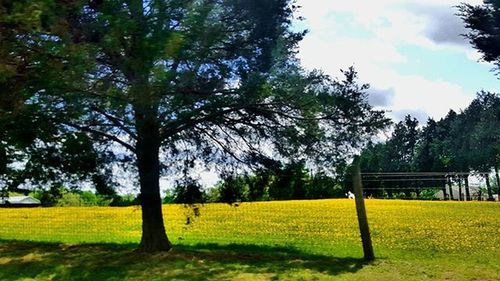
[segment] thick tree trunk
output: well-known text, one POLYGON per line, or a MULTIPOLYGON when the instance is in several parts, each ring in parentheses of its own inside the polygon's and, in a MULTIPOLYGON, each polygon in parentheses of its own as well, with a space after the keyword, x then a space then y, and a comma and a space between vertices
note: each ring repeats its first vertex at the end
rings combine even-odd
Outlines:
POLYGON ((488 195, 488 201, 492 201, 494 200, 493 197, 492 189, 490 184, 489 175, 490 174, 486 174, 484 175, 486 182, 487 189, 488 195))
POLYGON ((160 140, 158 127, 152 122, 145 120, 141 120, 141 115, 138 119, 138 127, 137 125, 138 139, 136 148, 137 160, 137 165, 139 173, 140 189, 140 198, 142 210, 142 236, 139 248, 140 251, 148 252, 169 251, 172 247, 165 230, 163 219, 159 182, 160 172, 159 154, 160 140))
POLYGON ((148 47, 146 38, 150 32, 144 9, 145 1, 139 0, 128 0, 127 4, 131 18, 135 24, 129 27, 130 38, 125 41, 129 44, 123 61, 120 65, 121 69, 131 85, 129 93, 133 100, 133 104, 136 133, 136 148, 137 166, 139 174, 140 190, 140 199, 142 210, 142 236, 138 251, 152 252, 165 251, 170 250, 172 246, 166 234, 163 219, 159 182, 160 176, 160 168, 159 155, 161 142, 160 129, 158 118, 158 111, 159 97, 151 89, 149 81, 153 64, 148 53, 152 49, 148 47))
POLYGON ((465 187, 466 199, 467 201, 471 201, 472 200, 471 198, 469 184, 468 178, 468 174, 466 175, 464 175, 464 183, 465 187))

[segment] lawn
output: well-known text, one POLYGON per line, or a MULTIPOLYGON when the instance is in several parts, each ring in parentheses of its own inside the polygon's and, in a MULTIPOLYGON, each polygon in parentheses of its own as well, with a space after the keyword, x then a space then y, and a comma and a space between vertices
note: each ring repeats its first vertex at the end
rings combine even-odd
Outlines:
POLYGON ((321 200, 244 203, 236 207, 223 204, 207 204, 200 207, 200 216, 194 216, 192 209, 177 205, 164 205, 167 232, 175 245, 173 252, 151 255, 133 252, 140 235, 140 210, 135 207, 119 208, 98 207, 94 208, 64 208, 0 209, 0 280, 500 280, 500 204, 492 202, 441 202, 385 200, 366 200, 368 215, 377 260, 371 264, 363 262, 353 200, 321 200))

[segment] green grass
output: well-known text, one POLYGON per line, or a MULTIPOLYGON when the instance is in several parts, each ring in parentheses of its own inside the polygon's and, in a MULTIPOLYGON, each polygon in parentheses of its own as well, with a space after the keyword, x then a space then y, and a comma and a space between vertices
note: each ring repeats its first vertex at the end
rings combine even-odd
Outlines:
POLYGON ((148 254, 134 252, 140 233, 140 212, 134 208, 78 208, 0 209, 0 280, 500 280, 500 204, 487 202, 436 202, 368 200, 367 207, 377 260, 371 263, 363 262, 353 201, 346 200, 301 201, 248 203, 236 208, 221 204, 209 204, 201 208, 201 216, 188 226, 184 223, 190 210, 177 205, 164 206, 167 229, 175 247, 170 253, 148 254))

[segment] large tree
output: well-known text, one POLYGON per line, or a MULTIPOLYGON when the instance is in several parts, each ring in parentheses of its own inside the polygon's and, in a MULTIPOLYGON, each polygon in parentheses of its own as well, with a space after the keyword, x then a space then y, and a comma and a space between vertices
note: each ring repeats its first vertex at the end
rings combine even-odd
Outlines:
MULTIPOLYGON (((314 155, 316 160, 331 163, 346 155, 366 138, 385 126, 387 121, 382 112, 374 111, 366 102, 366 86, 357 84, 355 70, 345 71, 345 80, 333 80, 318 72, 306 73, 293 57, 297 43, 304 34, 291 32, 290 27, 294 6, 287 0, 204 0, 182 1, 175 0, 35 1, 40 28, 18 30, 16 45, 9 47, 18 58, 23 51, 29 53, 28 68, 33 71, 22 91, 27 97, 21 100, 24 105, 37 105, 32 116, 40 116, 65 133, 83 133, 93 140, 95 145, 132 157, 138 177, 142 215, 142 234, 140 249, 147 251, 169 250, 171 246, 165 231, 161 205, 159 178, 162 173, 179 173, 187 175, 189 170, 201 164, 214 165, 221 170, 239 164, 262 166, 270 156, 283 159, 299 155, 314 155)), ((19 2, 16 9, 29 8, 28 2, 19 2)))
MULTIPOLYGON (((484 0, 482 5, 473 5, 464 3, 458 6, 459 10, 459 14, 464 22, 466 27, 470 29, 469 33, 465 35, 473 46, 475 48, 482 54, 482 60, 489 62, 494 63, 496 67, 497 75, 500 70, 500 2, 495 0, 484 0)), ((499 159, 500 157, 498 153, 498 138, 496 141, 496 159, 492 158, 496 162, 494 166, 497 184, 499 187, 500 185, 500 178, 498 174, 499 159)), ((483 121, 484 132, 488 130, 487 126, 496 126, 495 121, 498 122, 498 119, 493 118, 486 125, 483 121)), ((500 194, 500 186, 497 192, 500 194)), ((494 112, 494 110, 490 110, 490 112, 494 112)))

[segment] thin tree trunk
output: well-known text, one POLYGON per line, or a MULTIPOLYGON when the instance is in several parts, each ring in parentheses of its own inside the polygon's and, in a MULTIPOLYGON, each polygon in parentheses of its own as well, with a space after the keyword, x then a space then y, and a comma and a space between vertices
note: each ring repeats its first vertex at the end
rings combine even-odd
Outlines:
POLYGON ((451 177, 448 177, 448 181, 450 196, 450 200, 454 200, 453 194, 452 185, 451 177))
POLYGON ((458 185, 459 201, 462 201, 463 200, 462 191, 462 181, 460 176, 457 177, 458 181, 458 185))
POLYGON ((494 170, 495 168, 495 172, 497 187, 497 191, 498 199, 500 202, 500 178, 498 170, 498 168, 495 164, 494 170))
POLYGON ((448 200, 448 197, 446 189, 446 178, 444 179, 442 185, 443 183, 442 190, 443 194, 443 198, 444 200, 448 200))
POLYGON ((490 186, 489 174, 485 174, 484 176, 486 181, 487 190, 488 194, 488 201, 492 201, 494 200, 493 197, 491 185, 490 186))
POLYGON ((141 120, 144 115, 138 117, 137 125, 138 139, 136 149, 140 186, 140 198, 142 210, 142 236, 139 248, 140 251, 148 252, 167 251, 172 248, 171 244, 167 237, 164 225, 160 192, 159 180, 160 174, 159 151, 160 143, 159 130, 155 123, 148 120, 141 120))
POLYGON ((464 175, 464 183, 465 187, 466 199, 467 201, 471 201, 472 200, 471 198, 469 184, 468 178, 468 174, 466 175, 464 175))

